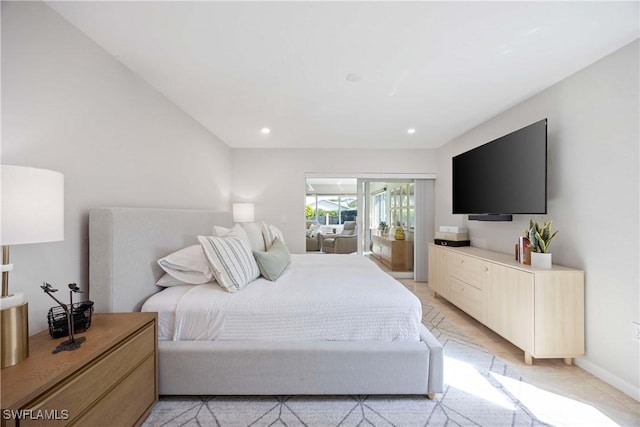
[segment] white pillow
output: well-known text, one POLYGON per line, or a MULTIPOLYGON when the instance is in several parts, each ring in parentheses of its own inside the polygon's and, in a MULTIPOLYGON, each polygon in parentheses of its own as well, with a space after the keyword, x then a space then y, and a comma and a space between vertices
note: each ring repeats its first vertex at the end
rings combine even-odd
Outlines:
MULTIPOLYGON (((156 285, 163 287, 168 287, 184 285, 193 285, 192 283, 188 283, 173 277, 169 273, 165 273, 156 281, 156 285)), ((216 279, 213 279, 206 283, 214 283, 216 279)))
POLYGON ((284 238, 283 233, 276 227, 274 225, 263 223, 262 226, 262 232, 265 244, 266 250, 269 250, 273 243, 276 238, 280 239, 283 244, 286 244, 284 238))
POLYGON ((233 232, 229 232, 223 236, 198 236, 198 239, 201 244, 206 258, 217 281, 221 287, 229 292, 235 292, 241 289, 249 283, 258 278, 260 274, 259 268, 253 255, 249 244, 243 239, 233 232))
POLYGON ((308 237, 310 237, 312 238, 316 236, 320 229, 320 225, 316 223, 314 223, 310 225, 308 231, 308 237))
POLYGON ((243 223, 242 226, 247 235, 251 245, 252 251, 262 252, 266 251, 265 243, 262 232, 262 225, 254 222, 255 223, 243 223))
POLYGON ((203 252, 201 245, 193 245, 175 252, 157 261, 161 268, 168 274, 174 278, 186 283, 193 284, 200 284, 210 282, 213 278, 213 274, 203 252))
POLYGON ((225 227, 217 225, 214 225, 212 231, 212 235, 215 236, 222 236, 226 234, 232 230, 232 228, 225 227))

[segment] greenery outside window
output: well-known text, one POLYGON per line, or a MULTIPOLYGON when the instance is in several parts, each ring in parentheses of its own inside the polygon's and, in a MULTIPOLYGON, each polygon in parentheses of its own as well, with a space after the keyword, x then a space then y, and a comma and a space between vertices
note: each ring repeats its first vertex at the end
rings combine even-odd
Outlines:
POLYGON ((354 221, 357 215, 357 195, 329 195, 307 194, 306 199, 306 219, 316 221, 321 224, 326 225, 335 225, 342 224, 346 221, 354 221))

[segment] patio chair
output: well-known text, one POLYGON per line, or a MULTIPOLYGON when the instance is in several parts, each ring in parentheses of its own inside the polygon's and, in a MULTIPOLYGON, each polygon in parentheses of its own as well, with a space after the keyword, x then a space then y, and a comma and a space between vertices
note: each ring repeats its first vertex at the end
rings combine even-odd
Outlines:
POLYGON ((357 225, 356 221, 346 221, 340 234, 332 235, 325 235, 319 232, 321 246, 321 250, 326 253, 349 254, 357 251, 357 225))

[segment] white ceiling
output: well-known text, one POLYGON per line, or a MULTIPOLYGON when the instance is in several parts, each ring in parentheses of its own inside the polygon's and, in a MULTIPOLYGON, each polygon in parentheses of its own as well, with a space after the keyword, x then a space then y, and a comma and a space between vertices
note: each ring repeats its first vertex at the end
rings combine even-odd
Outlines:
POLYGON ((259 147, 424 148, 437 147, 638 38, 638 2, 261 2, 174 2, 152 1, 130 2, 47 2, 50 6, 231 147, 259 147), (354 72, 362 80, 350 83, 345 77, 354 72), (261 134, 263 126, 272 129, 269 135, 261 134))
POLYGON ((320 194, 357 194, 357 178, 306 178, 307 193, 311 194, 315 193, 320 194))

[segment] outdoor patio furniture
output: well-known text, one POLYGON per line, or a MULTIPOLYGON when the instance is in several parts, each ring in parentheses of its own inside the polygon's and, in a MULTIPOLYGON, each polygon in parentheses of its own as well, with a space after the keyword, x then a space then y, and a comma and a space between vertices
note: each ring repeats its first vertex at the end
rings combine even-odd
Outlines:
POLYGON ((332 234, 327 235, 323 233, 319 233, 321 246, 321 250, 326 253, 350 254, 357 251, 357 225, 356 221, 346 221, 342 230, 339 234, 331 235, 332 234))

